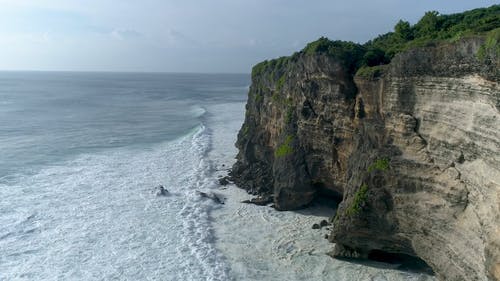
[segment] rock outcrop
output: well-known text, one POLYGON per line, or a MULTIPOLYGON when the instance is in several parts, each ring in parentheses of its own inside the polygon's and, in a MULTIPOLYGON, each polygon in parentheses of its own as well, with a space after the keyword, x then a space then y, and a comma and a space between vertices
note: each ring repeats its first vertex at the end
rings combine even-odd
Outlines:
POLYGON ((244 124, 238 135, 239 154, 231 176, 237 185, 254 194, 273 196, 275 209, 290 210, 305 207, 319 196, 337 197, 340 203, 329 239, 335 243, 334 255, 340 257, 369 257, 383 253, 418 257, 427 263, 441 280, 500 280, 500 112, 499 59, 494 51, 478 57, 484 38, 476 37, 410 50, 396 55, 388 66, 379 67, 371 74, 353 76, 341 61, 328 55, 299 53, 292 56, 257 65, 253 71, 244 124))

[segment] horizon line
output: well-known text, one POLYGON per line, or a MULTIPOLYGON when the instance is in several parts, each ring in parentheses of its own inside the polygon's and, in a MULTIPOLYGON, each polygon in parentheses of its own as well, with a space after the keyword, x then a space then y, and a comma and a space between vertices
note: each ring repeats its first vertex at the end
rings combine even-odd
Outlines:
POLYGON ((107 74, 128 74, 126 73, 133 74, 191 74, 214 75, 250 75, 250 72, 244 73, 246 72, 204 72, 176 71, 178 72, 172 71, 137 71, 123 70, 125 71, 117 70, 27 70, 29 69, 23 70, 18 70, 0 69, 0 72, 42 72, 65 73, 100 73, 107 74))

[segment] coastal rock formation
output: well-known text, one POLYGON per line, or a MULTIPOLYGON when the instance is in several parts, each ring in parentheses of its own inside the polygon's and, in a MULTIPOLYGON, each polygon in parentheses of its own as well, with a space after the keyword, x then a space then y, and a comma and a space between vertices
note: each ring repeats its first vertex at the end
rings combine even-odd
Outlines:
POLYGON ((232 170, 232 180, 250 193, 273 197, 275 209, 290 210, 305 207, 320 195, 337 198, 340 203, 329 239, 335 243, 334 256, 368 258, 375 255, 400 255, 417 257, 426 262, 441 280, 500 280, 500 112, 499 59, 494 51, 479 56, 478 52, 485 43, 481 36, 412 49, 396 55, 388 66, 378 67, 372 72, 354 76, 341 60, 322 54, 297 53, 289 57, 254 66, 244 122, 236 144, 239 149, 237 161, 232 170))

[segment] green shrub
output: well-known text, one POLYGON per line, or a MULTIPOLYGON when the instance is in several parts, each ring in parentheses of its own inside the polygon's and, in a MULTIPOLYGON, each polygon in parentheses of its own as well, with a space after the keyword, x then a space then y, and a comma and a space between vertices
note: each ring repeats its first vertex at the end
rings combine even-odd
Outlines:
POLYGON ((308 43, 304 49, 301 51, 308 55, 313 55, 317 53, 324 53, 328 52, 329 47, 332 42, 328 38, 324 37, 320 37, 318 40, 308 43))
POLYGON ((377 66, 371 66, 373 67, 366 66, 362 67, 356 72, 356 76, 371 79, 379 77, 383 74, 383 71, 385 66, 383 65, 379 65, 377 66))
POLYGON ((491 54, 497 58, 499 58, 500 56, 500 27, 489 32, 488 33, 486 37, 485 43, 482 45, 478 51, 477 56, 480 60, 484 60, 487 56, 489 54, 491 54))
POLYGON ((288 135, 283 143, 276 149, 275 153, 275 157, 281 157, 289 155, 293 153, 294 151, 292 146, 291 145, 292 142, 294 138, 292 135, 288 135))
POLYGON ((411 27, 410 23, 406 21, 400 20, 395 26, 394 28, 396 36, 397 35, 402 40, 408 41, 414 38, 414 32, 412 28, 411 27))
POLYGON ((295 111, 295 107, 291 106, 288 106, 286 113, 285 120, 286 124, 288 124, 292 121, 294 112, 295 111))
POLYGON ((278 80, 276 83, 276 88, 279 92, 280 91, 285 83, 286 79, 285 75, 282 75, 278 80))
POLYGON ((380 158, 382 159, 378 159, 368 167, 368 172, 371 172, 375 170, 384 171, 388 170, 390 166, 390 160, 387 158, 380 158))
POLYGON ((377 66, 389 63, 390 61, 386 56, 385 52, 383 50, 375 48, 368 48, 362 59, 362 66, 369 66, 369 67, 373 66, 377 66))
POLYGON ((281 75, 276 75, 279 74, 281 70, 285 68, 289 61, 293 56, 289 57, 290 56, 285 56, 283 57, 282 57, 270 60, 266 60, 255 65, 252 69, 252 77, 254 77, 259 76, 264 74, 271 75, 272 80, 277 78, 275 77, 281 77, 281 75))
POLYGON ((268 65, 268 61, 266 60, 264 61, 259 63, 255 65, 252 69, 252 77, 254 77, 263 73, 267 67, 268 65))
POLYGON ((242 130, 242 132, 243 136, 247 136, 249 131, 249 126, 245 124, 244 124, 241 130, 242 130))
POLYGON ((368 194, 368 185, 366 184, 362 184, 358 190, 354 195, 353 201, 352 201, 351 205, 347 208, 346 213, 346 214, 350 216, 356 214, 360 212, 362 207, 365 203, 367 201, 368 197, 367 192, 368 194))
POLYGON ((309 55, 320 54, 324 54, 335 58, 341 61, 344 65, 351 73, 355 73, 356 69, 361 66, 362 58, 366 51, 362 45, 356 43, 344 41, 336 40, 338 41, 332 41, 325 37, 322 37, 317 40, 308 44, 301 52, 309 55))
POLYGON ((254 101, 257 103, 259 103, 261 100, 262 102, 263 96, 259 93, 255 93, 254 97, 254 101))

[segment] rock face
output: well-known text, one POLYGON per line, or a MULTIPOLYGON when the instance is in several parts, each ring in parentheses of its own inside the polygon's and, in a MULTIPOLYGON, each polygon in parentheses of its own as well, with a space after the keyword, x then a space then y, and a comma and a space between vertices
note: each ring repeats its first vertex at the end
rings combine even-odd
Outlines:
POLYGON ((319 196, 333 196, 341 200, 329 239, 336 243, 333 255, 341 257, 367 257, 382 253, 419 257, 429 265, 441 280, 500 280, 500 111, 499 60, 495 52, 478 59, 477 53, 485 40, 481 38, 469 38, 460 41, 415 49, 399 54, 375 77, 353 77, 339 60, 323 55, 296 54, 291 57, 274 61, 254 68, 244 124, 238 136, 239 153, 231 175, 235 183, 251 193, 273 196, 275 209, 292 210, 306 206, 319 196))

